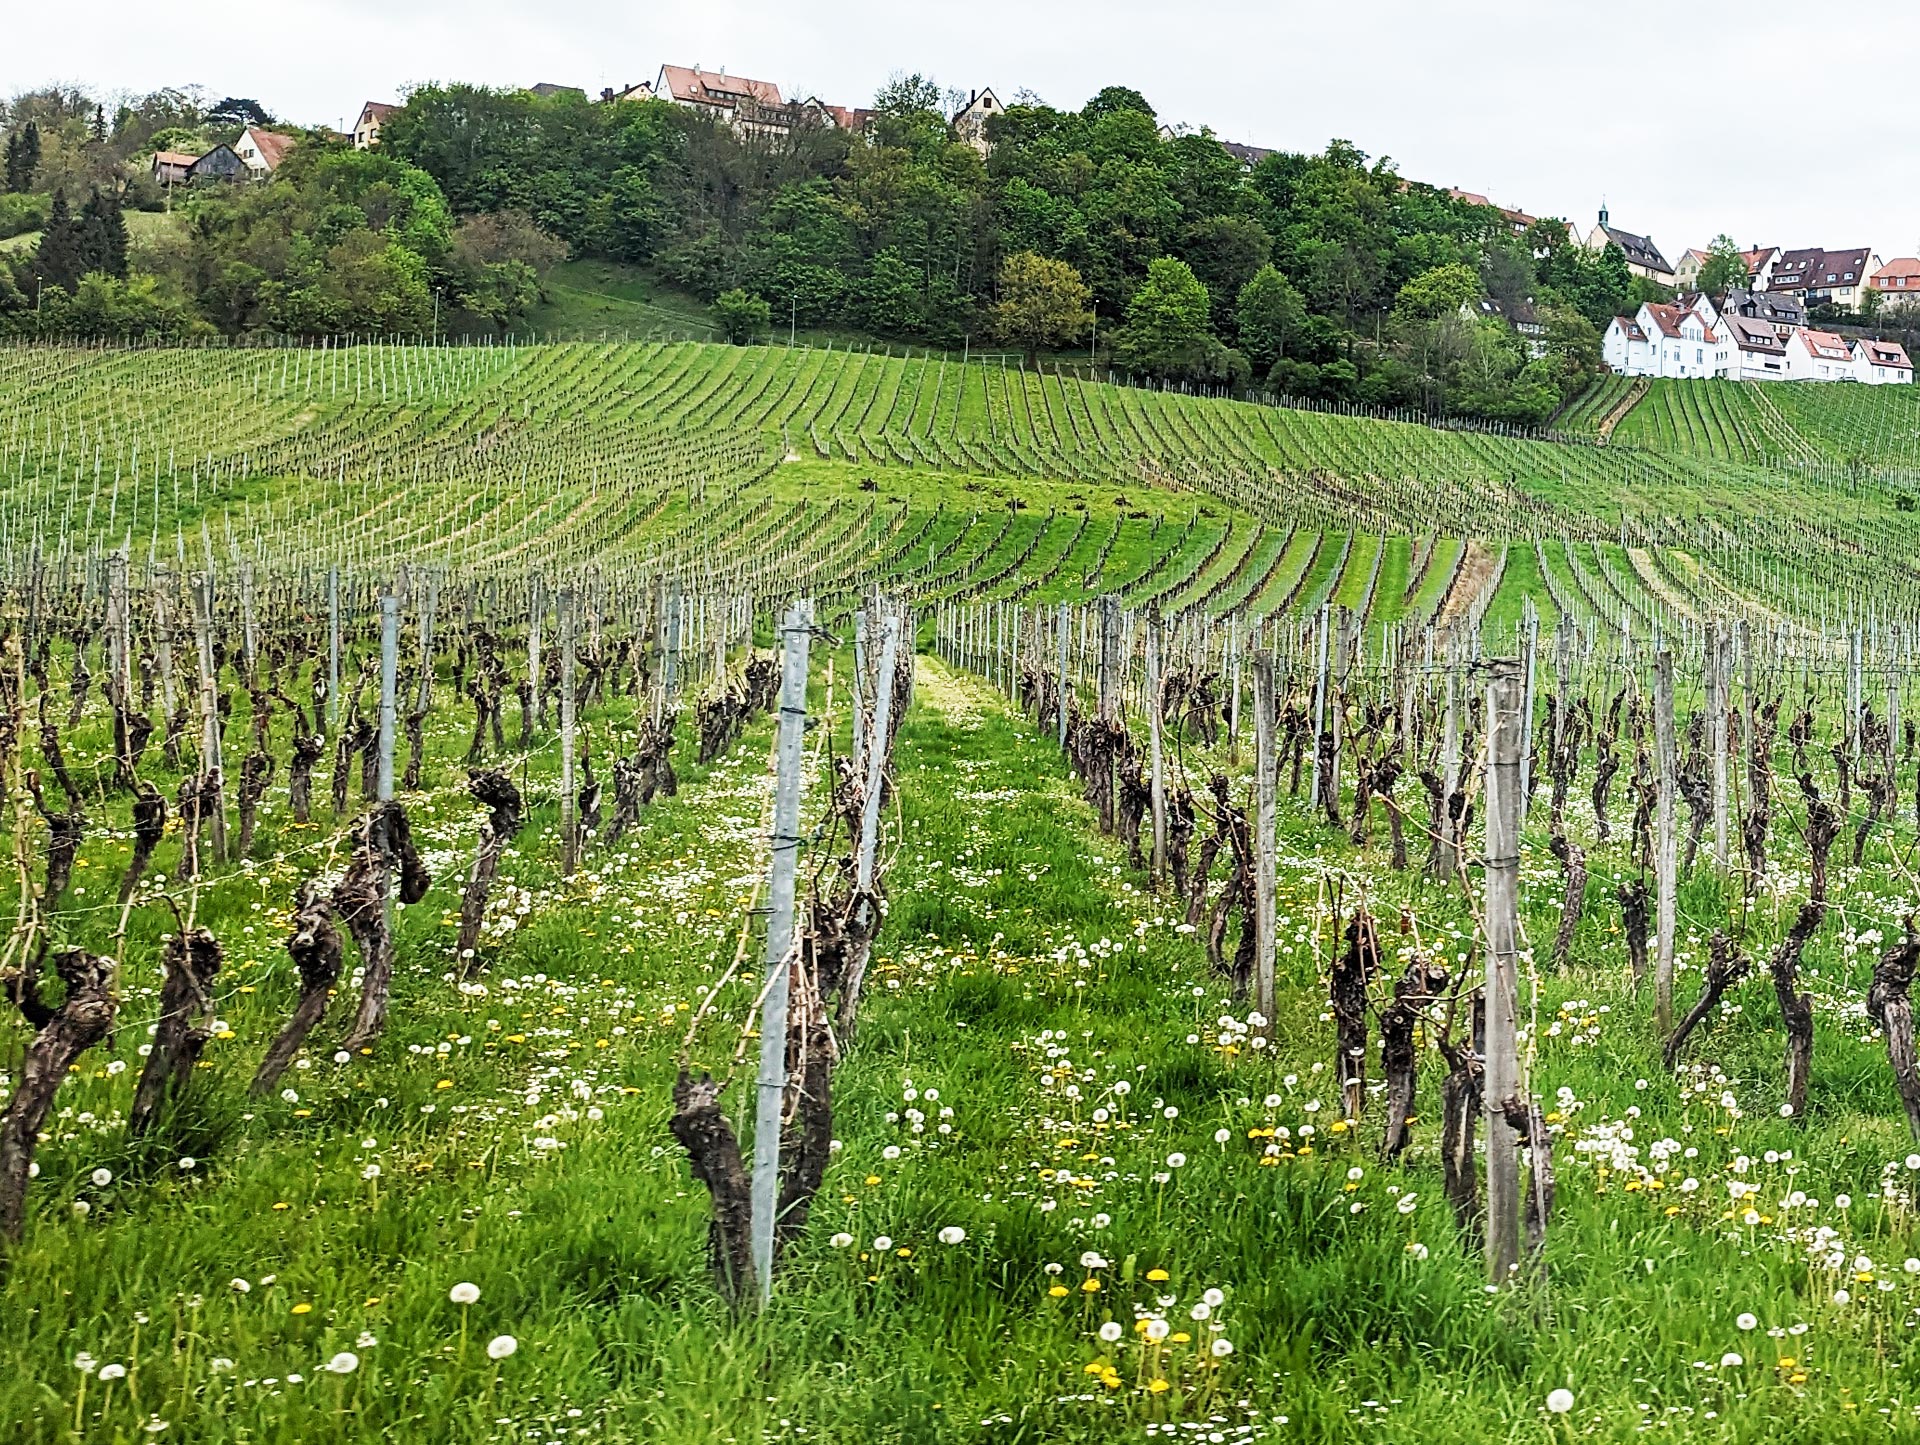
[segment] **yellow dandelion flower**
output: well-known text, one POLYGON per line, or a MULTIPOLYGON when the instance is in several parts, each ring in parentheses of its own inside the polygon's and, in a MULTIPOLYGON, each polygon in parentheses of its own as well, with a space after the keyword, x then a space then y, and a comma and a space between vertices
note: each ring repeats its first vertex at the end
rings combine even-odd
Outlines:
POLYGON ((1166 1281, 1171 1277, 1166 1270, 1159 1268, 1153 1268, 1146 1272, 1147 1280, 1155 1282, 1166 1281))
POLYGON ((1095 1293, 1100 1291, 1101 1287, 1100 1280, 1093 1278, 1088 1278, 1081 1286, 1082 1291, 1088 1293, 1095 1293))
POLYGON ((1147 1389, 1154 1394, 1164 1393, 1170 1388, 1168 1380, 1162 1378, 1155 1378, 1148 1384, 1147 1389))
POLYGON ((307 1302, 301 1302, 294 1305, 291 1310, 291 1313, 297 1315, 303 1315, 311 1312, 312 1308, 311 1304, 307 1302))
POLYGON ((1050 1287, 1048 1292, 1050 1297, 1058 1298, 1067 1296, 1070 1292, 1065 1286, 1056 1284, 1050 1287))

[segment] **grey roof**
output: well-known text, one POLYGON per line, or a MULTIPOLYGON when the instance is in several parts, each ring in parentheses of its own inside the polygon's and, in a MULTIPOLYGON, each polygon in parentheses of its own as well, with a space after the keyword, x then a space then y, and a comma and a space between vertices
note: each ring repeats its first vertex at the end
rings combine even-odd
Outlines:
POLYGON ((1743 350, 1779 355, 1784 355, 1784 343, 1771 324, 1735 313, 1723 314, 1723 321, 1729 329, 1737 345, 1743 350))
POLYGON ((1640 265, 1648 269, 1672 274, 1673 270, 1651 238, 1629 233, 1611 226, 1601 227, 1610 241, 1619 246, 1630 263, 1640 265))

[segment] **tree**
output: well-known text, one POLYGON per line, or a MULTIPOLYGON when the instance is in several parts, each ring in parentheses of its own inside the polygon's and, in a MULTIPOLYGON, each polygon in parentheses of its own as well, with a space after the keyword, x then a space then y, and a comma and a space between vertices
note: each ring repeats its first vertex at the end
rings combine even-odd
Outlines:
POLYGON ((747 344, 755 335, 766 331, 771 321, 770 303, 765 299, 739 288, 732 288, 716 297, 711 309, 728 342, 737 345, 747 344))
POLYGON ((72 292, 84 273, 79 224, 72 216, 63 191, 56 191, 48 219, 35 252, 34 271, 42 286, 59 288, 72 292))
POLYGON ((902 117, 923 113, 940 114, 941 90, 935 81, 917 72, 909 74, 895 72, 877 92, 874 99, 874 109, 882 115, 902 117))
POLYGON ((1155 118, 1156 112, 1139 91, 1126 87, 1110 86, 1102 89, 1082 108, 1081 116, 1088 120, 1096 120, 1107 115, 1125 111, 1138 112, 1151 120, 1155 118))
POLYGON ((1709 248, 1706 261, 1702 265, 1697 281, 1698 288, 1709 295, 1720 296, 1728 290, 1745 286, 1750 278, 1750 272, 1744 257, 1736 243, 1724 233, 1715 238, 1709 248))
POLYGON ((1473 268, 1458 262, 1426 271, 1407 282, 1395 298, 1395 314, 1423 321, 1433 321, 1457 314, 1462 307, 1481 295, 1481 279, 1473 268))
POLYGON ((1236 307, 1236 321, 1240 347, 1261 375, 1267 373, 1273 365, 1287 355, 1289 340, 1302 328, 1307 316, 1304 298, 1277 268, 1269 264, 1262 266, 1240 290, 1236 307))
POLYGON ((205 118, 208 123, 227 128, 243 128, 251 126, 268 126, 271 118, 258 101, 250 98, 226 97, 206 111, 205 118))
POLYGON ((78 269, 81 276, 97 273, 124 280, 128 273, 128 235, 119 199, 116 192, 95 190, 84 205, 77 224, 78 269))
POLYGON ((1172 378, 1194 377, 1206 373, 1213 340, 1209 332, 1210 302, 1206 289, 1186 262, 1164 256, 1151 262, 1146 279, 1136 290, 1127 307, 1127 320, 1118 340, 1118 353, 1129 366, 1151 375, 1172 378))
POLYGON ((994 333, 1001 341, 1022 346, 1030 366, 1036 362, 1038 349, 1074 342, 1094 323, 1090 293, 1077 270, 1067 263, 1024 251, 1006 257, 999 274, 999 301, 991 310, 994 333))
POLYGON ((41 139, 37 122, 30 120, 25 125, 9 132, 5 151, 4 180, 5 190, 10 193, 23 193, 31 190, 35 175, 39 168, 41 155, 41 139))
POLYGON ((108 134, 103 105, 96 104, 90 128, 90 134, 93 141, 97 144, 105 144, 108 134))

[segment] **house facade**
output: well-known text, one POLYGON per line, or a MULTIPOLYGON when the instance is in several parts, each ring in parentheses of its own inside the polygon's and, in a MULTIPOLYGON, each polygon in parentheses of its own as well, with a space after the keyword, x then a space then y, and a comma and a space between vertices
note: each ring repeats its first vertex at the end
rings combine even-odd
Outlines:
POLYGON ((249 126, 232 148, 247 170, 260 177, 269 176, 275 171, 294 144, 294 138, 286 134, 249 126))
POLYGON ((792 127, 793 118, 777 84, 726 74, 725 70, 710 72, 697 67, 662 66, 652 88, 653 97, 705 113, 715 120, 745 133, 786 134, 792 127))
POLYGON ((986 133, 987 123, 994 117, 1004 113, 1005 108, 990 88, 970 92, 969 102, 952 117, 951 124, 956 138, 984 156, 991 152, 992 147, 986 133))
POLYGON ((186 179, 192 183, 241 180, 250 174, 249 168, 237 153, 234 147, 222 144, 195 159, 188 171, 186 179))
POLYGON ((1900 257, 1888 261, 1869 278, 1869 285, 1887 300, 1895 300, 1905 297, 1920 297, 1920 258, 1900 257))
POLYGON ((1702 296, 1685 305, 1645 302, 1633 317, 1614 317, 1603 337, 1603 358, 1611 370, 1624 375, 1668 378, 1737 377, 1741 365, 1728 328, 1722 326, 1716 309, 1702 296))
POLYGON ((1502 302, 1489 296, 1461 304, 1460 314, 1463 319, 1478 322, 1497 322, 1509 328, 1525 345, 1530 358, 1537 359, 1546 354, 1548 347, 1548 328, 1540 319, 1531 301, 1502 302))
POLYGON ((1722 312, 1721 324, 1732 347, 1731 356, 1734 366, 1728 378, 1746 381, 1787 380, 1786 342, 1773 326, 1764 321, 1734 313, 1722 312))
POLYGON ((1610 243, 1620 247, 1630 272, 1669 287, 1678 284, 1674 268, 1666 259, 1652 239, 1612 227, 1608 210, 1603 206, 1598 214, 1598 223, 1588 234, 1584 243, 1589 250, 1600 252, 1610 243))
POLYGON ((151 163, 151 173, 153 180, 164 188, 186 183, 198 157, 188 153, 161 151, 154 153, 151 163))
POLYGON ((1806 325, 1806 309, 1804 303, 1794 294, 1757 290, 1730 290, 1722 300, 1719 308, 1722 315, 1736 315, 1770 325, 1783 343, 1792 330, 1806 325))
POLYGON ((1913 384, 1913 366, 1903 347, 1897 343, 1863 339, 1855 342, 1853 348, 1856 379, 1867 385, 1913 384))
POLYGON ((1853 350, 1846 339, 1834 333, 1810 328, 1800 328, 1791 335, 1786 344, 1787 374, 1790 381, 1849 381, 1857 379, 1853 350))
POLYGON ((396 104, 366 101, 351 131, 351 141, 356 150, 369 150, 376 144, 382 126, 386 118, 400 108, 396 104))
POLYGON ((1809 306, 1826 303, 1848 311, 1859 310, 1874 274, 1882 269, 1882 263, 1869 247, 1838 249, 1810 248, 1783 252, 1773 270, 1767 289, 1795 294, 1809 306))

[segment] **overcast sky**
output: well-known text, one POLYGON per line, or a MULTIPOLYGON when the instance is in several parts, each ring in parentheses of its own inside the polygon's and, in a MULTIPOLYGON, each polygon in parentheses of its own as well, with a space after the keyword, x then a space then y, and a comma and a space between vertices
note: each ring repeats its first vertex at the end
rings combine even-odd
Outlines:
POLYGON ((940 6, 869 0, 795 6, 790 0, 704 0, 675 4, 572 0, 173 0, 160 15, 147 0, 93 0, 80 36, 71 10, 46 4, 12 6, 0 55, 0 91, 60 81, 109 92, 198 83, 218 94, 249 96, 298 123, 342 125, 366 99, 395 99, 412 83, 454 79, 499 85, 563 82, 590 90, 651 79, 662 62, 720 67, 835 103, 862 104, 893 71, 921 71, 949 88, 992 87, 1004 101, 1024 87, 1059 107, 1076 107, 1104 84, 1140 89, 1167 122, 1210 126, 1222 138, 1287 149, 1317 149, 1335 135, 1396 160, 1405 176, 1484 193, 1497 203, 1590 226, 1604 196, 1616 226, 1652 235, 1670 259, 1726 230, 1741 244, 1874 246, 1885 259, 1920 249, 1920 119, 1891 83, 1920 48, 1920 14, 1889 6, 1836 30, 1818 7, 1767 0, 1622 0, 1597 8, 1540 0, 1350 0, 1336 4, 1237 0, 983 0, 940 6), (1819 49, 1837 44, 1837 68, 1822 74, 1819 49))

